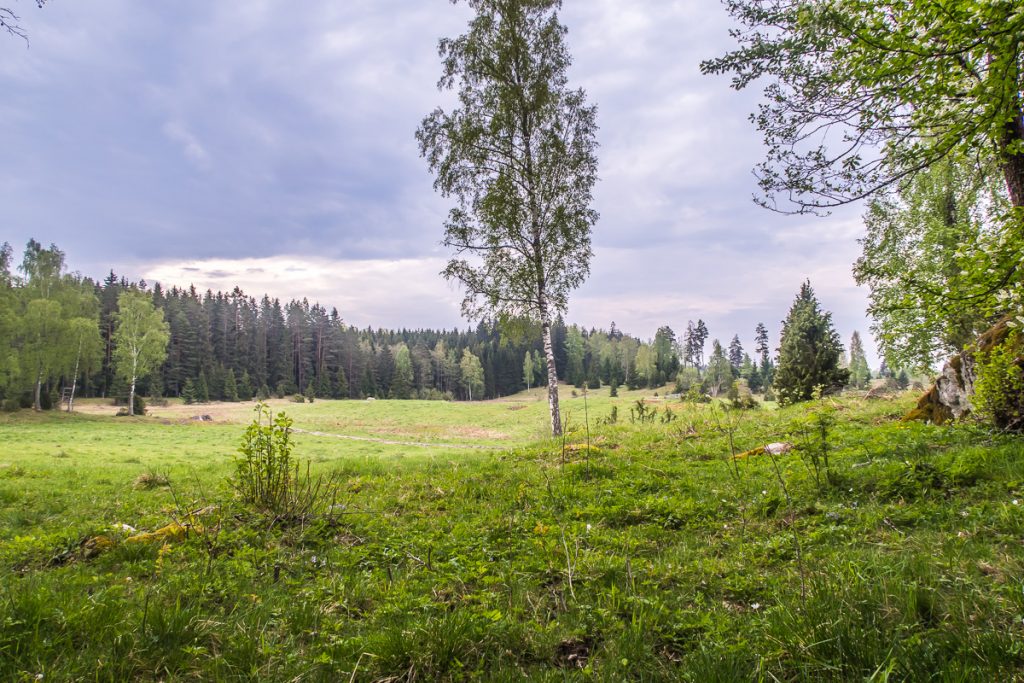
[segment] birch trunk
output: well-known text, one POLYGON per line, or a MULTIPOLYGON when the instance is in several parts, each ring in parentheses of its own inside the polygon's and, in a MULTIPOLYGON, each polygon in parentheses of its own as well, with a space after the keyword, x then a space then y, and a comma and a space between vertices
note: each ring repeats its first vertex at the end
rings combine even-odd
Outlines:
POLYGON ((548 388, 548 399, 552 433, 553 437, 561 436, 562 432, 559 404, 557 374, 551 336, 551 321, 544 314, 542 326, 543 343, 547 366, 548 388))
POLYGON ((73 409, 73 405, 77 384, 77 378, 79 370, 82 346, 81 339, 80 342, 78 352, 76 359, 75 367, 72 382, 71 393, 68 400, 68 405, 67 412, 71 413, 73 409))

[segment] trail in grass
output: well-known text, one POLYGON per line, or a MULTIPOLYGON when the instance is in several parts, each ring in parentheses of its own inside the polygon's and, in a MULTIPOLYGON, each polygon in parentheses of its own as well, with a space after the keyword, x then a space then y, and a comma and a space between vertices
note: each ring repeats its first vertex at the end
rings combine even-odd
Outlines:
POLYGON ((296 428, 292 428, 292 432, 315 436, 383 444, 427 448, 438 448, 480 450, 500 450, 506 447, 496 445, 466 444, 458 444, 434 442, 435 443, 388 440, 380 438, 337 434, 296 428))

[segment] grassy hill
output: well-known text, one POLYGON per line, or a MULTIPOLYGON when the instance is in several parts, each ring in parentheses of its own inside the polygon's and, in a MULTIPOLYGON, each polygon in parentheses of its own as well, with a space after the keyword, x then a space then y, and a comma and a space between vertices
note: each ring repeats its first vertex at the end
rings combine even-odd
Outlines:
POLYGON ((337 487, 318 514, 302 519, 272 519, 242 506, 227 482, 252 405, 154 407, 150 418, 116 418, 106 406, 85 405, 81 414, 0 415, 0 680, 293 680, 307 681, 558 680, 1012 680, 1024 677, 1024 443, 965 425, 945 429, 898 420, 914 400, 837 399, 790 408, 739 412, 648 397, 645 410, 658 410, 652 422, 636 420, 638 392, 613 399, 601 391, 563 403, 572 431, 566 441, 544 439, 546 404, 539 393, 478 404, 376 401, 273 405, 295 420, 295 457, 312 461, 311 472, 334 475, 337 487), (175 521, 192 521, 197 528, 165 542, 124 542, 175 521), (794 444, 786 454, 734 456, 773 441, 794 444))

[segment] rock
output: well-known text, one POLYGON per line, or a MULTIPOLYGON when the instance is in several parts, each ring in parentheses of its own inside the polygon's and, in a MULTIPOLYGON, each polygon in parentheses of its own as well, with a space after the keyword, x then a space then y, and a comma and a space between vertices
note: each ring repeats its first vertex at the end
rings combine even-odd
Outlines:
POLYGON ((739 459, 746 458, 757 455, 767 454, 776 456, 788 453, 794 448, 794 444, 787 442, 772 443, 734 455, 734 459, 739 459))
POLYGON ((790 452, 794 447, 792 443, 786 442, 782 442, 780 443, 775 443, 767 444, 764 448, 765 453, 773 455, 781 455, 790 452))
POLYGON ((84 558, 89 559, 98 555, 101 553, 114 547, 115 543, 109 536, 101 535, 86 540, 82 545, 82 553, 84 558))
MULTIPOLYGON (((971 401, 974 391, 974 383, 976 379, 976 354, 986 354, 1004 343, 1012 331, 1009 315, 997 322, 962 353, 953 357, 946 363, 931 389, 921 397, 916 407, 904 417, 904 421, 922 420, 939 425, 968 416, 973 409, 971 401)), ((995 426, 1002 428, 1015 428, 1010 424, 1012 416, 995 416, 995 426)), ((1019 405, 1024 402, 1020 396, 1011 397, 1011 404, 1019 405)))
POLYGON ((203 414, 205 415, 200 415, 192 416, 191 420, 195 421, 206 422, 213 422, 213 418, 207 414, 203 414))
POLYGON ((171 523, 153 532, 142 533, 129 537, 124 540, 125 544, 178 541, 184 540, 190 532, 200 533, 201 529, 189 524, 183 525, 176 522, 171 523))

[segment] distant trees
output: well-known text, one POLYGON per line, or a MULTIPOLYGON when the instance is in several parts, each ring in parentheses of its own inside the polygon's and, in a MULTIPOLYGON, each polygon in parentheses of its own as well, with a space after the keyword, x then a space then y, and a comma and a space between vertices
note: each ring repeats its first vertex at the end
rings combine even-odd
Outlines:
POLYGON ((407 399, 412 397, 414 382, 414 372, 409 348, 404 344, 399 344, 394 355, 395 368, 390 391, 391 398, 400 399, 407 399))
POLYGON ((765 387, 771 386, 774 378, 774 365, 771 358, 767 328, 761 321, 756 325, 755 334, 755 348, 760 360, 759 372, 761 381, 765 387))
POLYGON ((708 364, 705 374, 705 383, 711 396, 715 397, 719 395, 723 389, 728 389, 732 384, 734 378, 731 364, 719 340, 715 339, 712 344, 713 350, 708 360, 708 364))
POLYGON ((862 341, 858 331, 853 331, 850 342, 848 371, 849 369, 849 385, 858 388, 865 388, 868 384, 871 378, 871 374, 864 350, 862 341))
MULTIPOLYGON (((9 274, 2 276, 9 283, 6 296, 11 307, 5 317, 10 328, 13 347, 18 349, 16 358, 8 355, 7 367, 14 371, 8 377, 12 385, 32 385, 32 405, 35 410, 43 409, 43 386, 64 375, 76 376, 83 363, 87 366, 95 359, 98 332, 96 319, 98 304, 90 283, 65 272, 64 254, 54 244, 45 249, 36 240, 30 240, 26 247, 21 268, 24 278, 16 292, 10 290, 11 279, 9 274)), ((10 247, 3 250, 8 254, 4 261, 9 261, 10 247)))
POLYGON ((840 367, 843 350, 838 334, 832 326, 831 313, 823 312, 809 281, 802 284, 799 292, 783 324, 780 341, 778 361, 773 385, 780 403, 788 404, 810 399, 817 389, 828 391, 845 386, 849 377, 849 371, 840 367))
MULTIPOLYGON (((115 316, 116 326, 114 336, 115 345, 114 360, 117 374, 129 384, 128 405, 128 415, 135 415, 135 398, 137 381, 158 369, 165 358, 170 332, 162 311, 155 308, 149 296, 139 291, 127 290, 118 297, 118 311, 115 316)), ((233 391, 237 399, 237 392, 233 391)))
POLYGON ((651 378, 651 386, 661 386, 676 376, 679 368, 679 360, 676 351, 676 335, 670 326, 662 326, 656 332, 653 342, 655 357, 655 376, 651 378))
POLYGON ((703 357, 704 349, 709 333, 705 323, 700 318, 695 325, 692 321, 688 322, 687 329, 683 342, 684 364, 700 369, 703 365, 703 357))
POLYGON ((539 324, 548 368, 548 394, 552 435, 561 434, 555 352, 551 330, 555 313, 566 309, 569 292, 581 284, 589 272, 591 229, 599 216, 590 206, 596 175, 596 108, 587 105, 584 91, 568 89, 567 70, 571 61, 564 39, 566 30, 558 21, 559 0, 470 0, 475 15, 466 34, 439 42, 444 71, 438 87, 458 90, 458 107, 450 112, 438 109, 424 119, 417 133, 420 149, 435 174, 435 188, 457 201, 445 225, 445 244, 456 251, 443 274, 465 286, 464 313, 472 319, 490 315, 504 324, 523 319, 539 324))
POLYGON ((737 333, 731 340, 728 351, 728 359, 735 376, 739 375, 740 368, 743 362, 744 352, 741 342, 737 333))
POLYGON ((469 351, 469 349, 464 349, 460 365, 462 384, 466 391, 470 401, 473 401, 474 389, 479 398, 481 394, 484 386, 484 373, 483 368, 478 357, 469 351))

